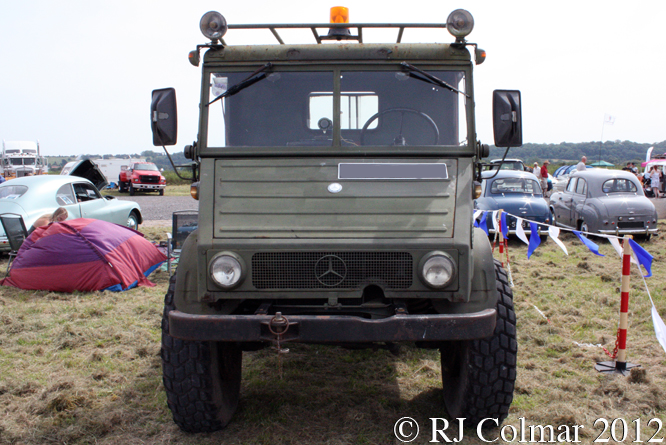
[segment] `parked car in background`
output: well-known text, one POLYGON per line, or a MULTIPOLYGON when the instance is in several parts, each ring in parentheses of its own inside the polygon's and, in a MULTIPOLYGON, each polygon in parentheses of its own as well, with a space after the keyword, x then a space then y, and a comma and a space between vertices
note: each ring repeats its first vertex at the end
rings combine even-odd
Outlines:
MULTIPOLYGON (((142 220, 141 207, 135 202, 116 199, 112 196, 102 196, 98 190, 106 186, 106 179, 91 161, 82 161, 71 170, 69 175, 45 175, 21 177, 0 184, 0 214, 9 213, 21 215, 28 230, 40 216, 54 212, 59 206, 68 210, 68 219, 87 218, 104 220, 137 229, 142 220)), ((4 231, 0 225, 0 251, 10 250, 4 231)))
MULTIPOLYGON (((566 187, 569 178, 572 173, 576 171, 577 164, 572 165, 564 165, 558 168, 553 174, 553 179, 552 179, 554 191, 562 191, 566 187)), ((591 166, 586 164, 586 168, 589 169, 594 168, 591 166)))
MULTIPOLYGON (((551 216, 547 202, 544 197, 538 178, 533 173, 512 170, 482 171, 482 195, 474 201, 474 209, 492 211, 501 209, 509 214, 540 223, 550 223, 551 216)), ((510 233, 515 233, 516 227, 516 219, 512 216, 507 216, 507 223, 510 233)), ((529 223, 524 221, 524 225, 529 232, 529 223)), ((494 232, 492 225, 488 224, 489 231, 494 232)))
POLYGON ((134 162, 126 166, 122 166, 119 176, 118 188, 120 192, 128 191, 130 196, 134 196, 136 191, 156 191, 163 196, 166 185, 166 180, 154 163, 148 162, 134 162))
POLYGON ((527 171, 531 172, 531 168, 526 167, 522 160, 518 159, 505 159, 502 164, 502 159, 492 159, 489 164, 491 165, 486 165, 484 169, 491 170, 497 170, 497 168, 501 166, 500 170, 506 170, 527 171))
POLYGON ((654 204, 644 195, 642 186, 638 178, 633 173, 619 170, 589 169, 585 171, 577 171, 571 174, 564 190, 553 194, 550 199, 550 209, 554 223, 559 226, 586 232, 622 235, 627 234, 640 235, 648 239, 652 234, 657 232, 657 214, 654 204))

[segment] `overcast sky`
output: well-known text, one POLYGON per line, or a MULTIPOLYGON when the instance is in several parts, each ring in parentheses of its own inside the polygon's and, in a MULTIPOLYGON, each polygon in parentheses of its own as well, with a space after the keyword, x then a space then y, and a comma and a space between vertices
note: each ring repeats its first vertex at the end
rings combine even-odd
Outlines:
MULTIPOLYGON (((146 150, 163 150, 152 146, 149 111, 152 88, 176 87, 179 109, 179 141, 170 151, 178 151, 196 139, 200 69, 189 65, 187 53, 205 41, 199 30, 199 18, 208 10, 219 10, 230 23, 327 23, 330 6, 337 6, 337 2, 256 0, 232 2, 198 0, 72 1, 33 0, 13 2, 6 0, 0 8, 0 138, 7 140, 39 140, 44 155, 108 154, 137 153, 146 150)), ((355 0, 339 3, 350 8, 351 22, 388 22, 423 23, 444 22, 452 9, 465 8, 473 14, 476 26, 468 39, 487 51, 487 60, 475 70, 478 134, 482 142, 492 144, 491 95, 494 89, 520 89, 523 98, 524 142, 547 143, 616 140, 650 143, 666 140, 666 65, 664 61, 666 1, 504 1, 460 0, 456 2, 433 1, 355 0), (604 124, 604 115, 614 116, 614 125, 604 124)), ((453 39, 445 30, 431 31, 429 40, 449 43, 453 39)), ((231 31, 224 37, 228 44, 249 43, 246 37, 236 39, 231 31)), ((309 42, 313 37, 306 32, 300 42, 289 39, 287 43, 309 42)))

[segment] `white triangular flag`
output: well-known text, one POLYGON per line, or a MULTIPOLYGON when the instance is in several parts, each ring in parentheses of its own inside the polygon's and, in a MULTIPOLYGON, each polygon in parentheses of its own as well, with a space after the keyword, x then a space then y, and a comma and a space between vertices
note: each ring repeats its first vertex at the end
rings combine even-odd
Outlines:
POLYGON ((492 222, 495 233, 498 233, 499 229, 498 226, 498 222, 497 217, 498 211, 493 211, 492 214, 492 222))
POLYGON ((529 242, 527 238, 522 225, 523 219, 518 217, 516 217, 516 236, 526 244, 529 245, 529 242))
MULTIPOLYGON (((620 257, 622 258, 623 254, 623 247, 621 246, 618 238, 613 236, 609 236, 608 239, 611 244, 615 249, 620 257)), ((632 263, 637 264, 638 264, 632 249, 631 261, 632 263)))
POLYGON ((653 304, 652 307, 652 318, 656 336, 660 344, 666 353, 666 325, 653 304))
POLYGON ((568 252, 565 246, 559 238, 560 230, 558 227, 550 226, 548 228, 548 233, 550 237, 564 252, 564 253, 568 255, 568 252))
POLYGON ((473 221, 476 221, 483 212, 483 210, 476 210, 473 217, 473 221))

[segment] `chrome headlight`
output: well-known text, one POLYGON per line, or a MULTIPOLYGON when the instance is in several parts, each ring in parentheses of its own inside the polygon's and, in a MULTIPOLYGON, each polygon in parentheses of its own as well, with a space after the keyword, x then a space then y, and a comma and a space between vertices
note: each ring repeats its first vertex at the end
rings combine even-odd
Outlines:
POLYGON ((457 9, 448 16, 446 26, 448 31, 455 37, 457 42, 464 41, 464 37, 470 34, 474 26, 474 21, 472 16, 468 11, 461 9, 457 9))
POLYGON ((227 251, 214 257, 210 264, 209 270, 212 280, 219 286, 226 289, 232 288, 240 283, 243 273, 243 268, 238 258, 227 251))
POLYGON ((432 252, 421 261, 421 277, 425 284, 433 288, 443 288, 449 285, 454 279, 456 272, 455 263, 450 257, 450 256, 442 252, 432 252))
POLYGON ((228 28, 226 20, 219 12, 214 11, 210 11, 203 15, 200 21, 200 29, 203 35, 214 43, 221 39, 225 34, 228 28))

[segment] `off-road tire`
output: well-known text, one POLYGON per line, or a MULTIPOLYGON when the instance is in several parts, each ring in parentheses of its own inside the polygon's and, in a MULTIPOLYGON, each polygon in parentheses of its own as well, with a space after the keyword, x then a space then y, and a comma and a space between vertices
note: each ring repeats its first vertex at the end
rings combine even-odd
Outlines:
POLYGON ((187 341, 169 336, 169 312, 175 309, 174 300, 176 273, 171 278, 165 301, 162 323, 162 344, 161 353, 163 369, 163 381, 167 396, 167 403, 175 422, 183 431, 192 433, 211 432, 224 428, 230 420, 238 405, 241 378, 242 350, 234 343, 187 341))
POLYGON ((159 191, 159 195, 162 196, 164 195, 164 189, 160 189, 159 191))
MULTIPOLYGON (((487 338, 469 341, 453 342, 440 349, 445 406, 451 418, 466 418, 465 423, 466 427, 474 427, 485 418, 497 419, 500 423, 506 418, 512 401, 516 376, 517 351, 516 330, 516 318, 513 306, 513 297, 506 273, 497 260, 495 260, 496 287, 498 292, 497 311, 497 322, 493 335, 487 338)), ((484 427, 496 426, 495 422, 485 422, 484 427)))

